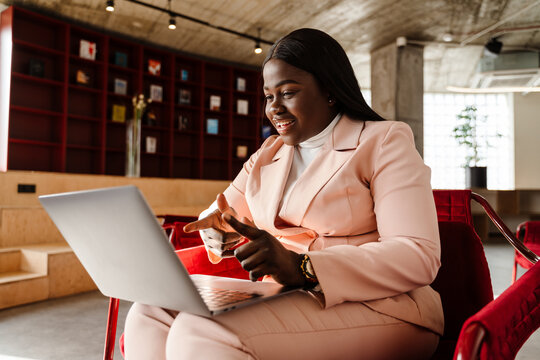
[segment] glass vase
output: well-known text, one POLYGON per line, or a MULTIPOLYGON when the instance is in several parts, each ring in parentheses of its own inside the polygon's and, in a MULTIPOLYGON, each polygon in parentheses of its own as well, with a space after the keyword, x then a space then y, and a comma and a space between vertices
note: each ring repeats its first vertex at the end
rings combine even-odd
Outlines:
POLYGON ((128 177, 140 177, 140 163, 141 141, 141 116, 135 115, 132 119, 128 120, 126 127, 126 151, 125 174, 128 177))

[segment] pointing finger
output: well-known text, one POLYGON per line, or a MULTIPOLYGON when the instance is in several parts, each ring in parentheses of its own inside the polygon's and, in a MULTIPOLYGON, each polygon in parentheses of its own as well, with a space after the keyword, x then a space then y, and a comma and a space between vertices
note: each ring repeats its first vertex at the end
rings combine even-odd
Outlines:
POLYGON ((204 218, 187 224, 183 227, 184 232, 188 233, 192 232, 209 228, 211 228, 214 222, 215 213, 216 212, 212 213, 208 216, 204 218))
POLYGON ((239 221, 233 216, 229 214, 223 214, 223 219, 239 234, 251 240, 255 240, 265 232, 257 228, 246 224, 239 221))

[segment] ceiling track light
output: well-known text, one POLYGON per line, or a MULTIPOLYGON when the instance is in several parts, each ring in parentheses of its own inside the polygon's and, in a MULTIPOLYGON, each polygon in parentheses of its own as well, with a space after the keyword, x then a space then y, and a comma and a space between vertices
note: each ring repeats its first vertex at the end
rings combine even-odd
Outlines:
POLYGON ((169 19, 168 29, 173 30, 177 29, 176 28, 176 20, 172 13, 171 4, 171 0, 168 0, 168 10, 170 18, 169 19))
POLYGON ((124 0, 125 2, 129 2, 135 4, 157 11, 164 13, 175 19, 178 18, 185 20, 220 31, 240 37, 261 44, 273 45, 274 41, 267 40, 260 37, 260 28, 259 31, 259 37, 254 36, 250 34, 238 31, 225 27, 212 24, 206 21, 177 12, 173 11, 170 4, 171 4, 170 0, 168 2, 168 8, 164 8, 145 1, 139 0, 124 0))
POLYGON ((106 3, 106 11, 111 12, 113 12, 115 10, 114 5, 114 0, 107 0, 106 3))
POLYGON ((174 17, 172 15, 169 20, 168 29, 173 30, 177 29, 176 28, 176 21, 174 17))
POLYGON ((261 29, 259 26, 258 31, 258 36, 255 44, 254 51, 255 54, 260 54, 262 53, 262 49, 260 43, 261 33, 261 29))

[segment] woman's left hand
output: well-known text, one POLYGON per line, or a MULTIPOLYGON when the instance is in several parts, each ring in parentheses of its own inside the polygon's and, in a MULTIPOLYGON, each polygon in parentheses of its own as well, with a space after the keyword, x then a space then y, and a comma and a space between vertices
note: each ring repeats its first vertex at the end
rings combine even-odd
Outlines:
POLYGON ((239 234, 250 240, 250 241, 235 250, 235 255, 245 270, 249 272, 251 281, 255 281, 259 278, 265 275, 270 275, 279 283, 288 286, 301 286, 305 285, 305 280, 301 272, 300 267, 302 256, 285 248, 276 238, 267 232, 256 227, 245 224, 239 221, 234 217, 229 214, 223 214, 223 219, 239 234))

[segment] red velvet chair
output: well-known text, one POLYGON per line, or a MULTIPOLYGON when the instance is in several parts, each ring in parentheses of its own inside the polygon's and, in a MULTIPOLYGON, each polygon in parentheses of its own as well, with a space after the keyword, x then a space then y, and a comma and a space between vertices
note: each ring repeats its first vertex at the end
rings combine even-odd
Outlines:
MULTIPOLYGON (((518 225, 516 233, 516 237, 529 249, 536 254, 540 256, 540 221, 527 221, 518 225)), ((523 256, 517 251, 516 251, 514 259, 514 263, 512 277, 512 283, 516 282, 517 272, 517 266, 518 264, 525 269, 530 269, 533 265, 527 258, 523 256)))
MULTIPOLYGON (((481 241, 472 226, 471 198, 482 205, 493 222, 515 249, 533 262, 538 262, 538 257, 523 245, 504 224, 484 198, 467 190, 435 190, 434 195, 437 211, 441 241, 441 269, 432 285, 441 296, 445 318, 445 330, 433 359, 441 360, 453 358, 461 328, 468 319, 492 302, 493 296, 490 276, 481 241)), ((177 251, 178 256, 190 273, 215 274, 245 278, 247 273, 242 271, 236 259, 229 259, 216 265, 210 264, 203 246, 198 246, 177 251)), ((114 346, 118 308, 118 300, 111 298, 105 348, 104 359, 113 359, 114 346)), ((510 303, 510 307, 518 307, 517 303, 510 303)), ((464 360, 476 358, 474 354, 464 360)), ((524 332, 531 331, 528 327, 524 332)))
POLYGON ((507 360, 514 359, 518 351, 528 338, 540 325, 540 263, 535 263, 518 281, 514 283, 499 296, 466 321, 462 328, 456 350, 455 359, 507 360))

